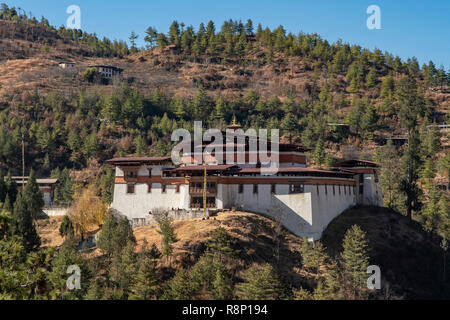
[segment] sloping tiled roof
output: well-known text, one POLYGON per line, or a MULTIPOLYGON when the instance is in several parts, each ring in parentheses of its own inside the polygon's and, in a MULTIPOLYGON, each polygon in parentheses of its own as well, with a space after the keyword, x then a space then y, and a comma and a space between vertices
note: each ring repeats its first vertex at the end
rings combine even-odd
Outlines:
POLYGON ((354 159, 348 159, 350 160, 345 160, 337 162, 335 165, 337 167, 345 167, 349 168, 354 167, 378 167, 380 166, 376 163, 371 161, 354 159))
POLYGON ((171 161, 171 157, 169 156, 164 156, 162 157, 127 157, 115 158, 105 161, 109 164, 116 165, 137 165, 147 163, 154 163, 167 162, 171 161))

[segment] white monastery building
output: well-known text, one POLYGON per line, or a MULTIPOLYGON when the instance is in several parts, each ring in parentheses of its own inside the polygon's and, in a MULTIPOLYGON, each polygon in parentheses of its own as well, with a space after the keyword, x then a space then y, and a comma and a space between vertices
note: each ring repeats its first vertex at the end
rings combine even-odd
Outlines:
MULTIPOLYGON (((335 168, 328 170, 321 170, 306 167, 306 148, 299 145, 279 143, 278 147, 279 151, 279 168, 277 174, 267 175, 262 172, 259 160, 254 164, 214 164, 214 154, 208 158, 206 168, 206 203, 209 213, 230 209, 234 209, 261 214, 280 222, 289 230, 298 236, 305 237, 311 240, 319 239, 326 226, 336 217, 348 208, 360 204, 382 206, 382 195, 377 173, 378 165, 372 162, 360 160, 348 160, 337 163, 335 168)), ((154 213, 165 209, 173 218, 179 219, 203 216, 203 200, 205 165, 192 163, 194 154, 184 153, 182 157, 182 165, 174 167, 171 157, 127 157, 108 160, 109 164, 115 166, 115 175, 114 198, 111 207, 114 211, 127 217, 135 226, 154 222, 154 213)), ((245 144, 245 158, 249 159, 248 138, 245 144)), ((239 129, 239 125, 231 125, 229 129, 239 129)))

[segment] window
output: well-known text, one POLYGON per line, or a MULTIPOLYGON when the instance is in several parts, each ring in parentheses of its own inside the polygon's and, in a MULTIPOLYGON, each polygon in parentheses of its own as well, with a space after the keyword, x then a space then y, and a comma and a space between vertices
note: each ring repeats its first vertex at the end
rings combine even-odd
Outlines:
POLYGON ((134 194, 135 192, 135 188, 134 184, 128 184, 127 187, 127 194, 134 194))
POLYGON ((137 171, 126 171, 125 174, 126 178, 136 178, 137 176, 137 171))
POLYGON ((319 194, 319 185, 316 185, 316 190, 318 196, 319 194))
POLYGON ((325 195, 327 195, 327 185, 324 185, 325 189, 325 195))
POLYGON ((335 185, 333 185, 333 195, 335 195, 335 185))
POLYGON ((164 184, 163 183, 161 189, 163 194, 164 193, 166 192, 166 185, 164 184))
POLYGON ((253 187, 253 193, 256 194, 258 193, 258 184, 254 184, 253 187))
POLYGON ((243 192, 243 188, 244 190, 243 185, 244 184, 239 184, 238 191, 238 193, 242 194, 243 192))
POLYGON ((271 193, 274 194, 276 193, 276 184, 271 184, 271 193))
POLYGON ((339 185, 338 187, 339 191, 339 195, 341 195, 341 186, 339 185))
POLYGON ((346 190, 347 186, 345 184, 343 188, 344 188, 344 193, 346 196, 347 191, 346 193, 347 189, 346 190))
POLYGON ((290 187, 290 193, 304 193, 304 185, 302 184, 292 184, 290 187))
POLYGON ((150 177, 152 177, 152 168, 148 168, 149 176, 150 177))
POLYGON ((176 193, 179 193, 180 191, 180 185, 178 184, 176 184, 176 193))
POLYGON ((149 183, 147 185, 147 192, 150 193, 151 193, 152 185, 153 184, 149 183))

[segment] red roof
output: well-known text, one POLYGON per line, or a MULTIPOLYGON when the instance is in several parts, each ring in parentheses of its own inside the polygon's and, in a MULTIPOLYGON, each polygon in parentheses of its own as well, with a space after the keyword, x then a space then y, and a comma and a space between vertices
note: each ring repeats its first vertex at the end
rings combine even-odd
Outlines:
MULTIPOLYGON (((234 169, 239 169, 239 166, 231 164, 227 165, 223 164, 224 165, 207 165, 206 167, 207 171, 222 171, 233 168, 234 169)), ((174 169, 166 170, 169 171, 173 172, 186 171, 202 171, 205 169, 203 165, 194 165, 190 166, 184 166, 174 169)))
POLYGON ((165 156, 161 157, 127 157, 115 158, 108 160, 107 159, 107 163, 115 165, 131 165, 147 163, 154 163, 167 162, 171 161, 171 157, 169 156, 165 156))
MULTIPOLYGON (((336 171, 316 169, 311 168, 295 167, 286 167, 282 168, 278 168, 277 174, 278 173, 302 173, 315 175, 330 176, 342 175, 347 176, 353 176, 354 174, 350 172, 346 171, 336 170, 336 171)), ((259 168, 246 168, 239 171, 240 174, 261 174, 261 169, 259 168)))
POLYGON ((337 167, 345 167, 349 168, 356 167, 380 167, 378 166, 380 165, 375 162, 364 160, 352 159, 348 159, 350 160, 345 160, 337 162, 335 165, 337 167))

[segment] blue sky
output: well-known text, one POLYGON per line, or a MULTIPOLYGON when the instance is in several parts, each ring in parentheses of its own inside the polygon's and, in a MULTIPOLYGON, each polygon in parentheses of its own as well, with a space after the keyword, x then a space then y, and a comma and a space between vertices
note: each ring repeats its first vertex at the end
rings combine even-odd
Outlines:
POLYGON ((401 0, 277 0, 220 0, 171 0, 167 1, 141 0, 114 1, 110 0, 0 0, 11 6, 20 7, 38 17, 44 15, 52 25, 59 26, 66 23, 68 16, 65 9, 70 5, 75 4, 81 8, 81 17, 82 29, 102 37, 127 40, 131 30, 140 35, 138 44, 143 45, 144 32, 148 26, 154 26, 161 32, 167 32, 172 20, 182 21, 187 25, 192 24, 196 29, 200 22, 214 21, 218 30, 224 20, 232 19, 245 21, 250 17, 256 25, 260 23, 271 28, 283 25, 287 31, 311 33, 316 32, 329 41, 334 42, 339 39, 349 43, 372 49, 376 47, 404 58, 416 56, 421 64, 433 60, 437 66, 444 65, 447 71, 450 67, 450 0, 413 1, 401 0), (366 26, 366 21, 369 16, 366 12, 368 5, 378 5, 381 10, 381 30, 369 30, 366 26))

